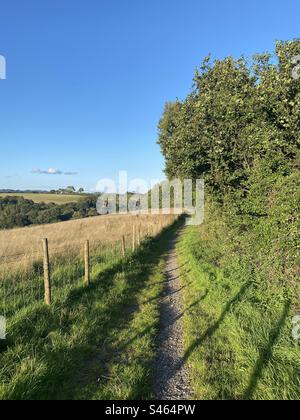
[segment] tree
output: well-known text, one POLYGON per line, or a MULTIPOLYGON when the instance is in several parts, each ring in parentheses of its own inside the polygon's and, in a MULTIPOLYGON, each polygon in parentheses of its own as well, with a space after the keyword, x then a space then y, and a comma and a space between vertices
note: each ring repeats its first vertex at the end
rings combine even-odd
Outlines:
POLYGON ((66 192, 71 193, 75 193, 76 191, 76 190, 74 186, 69 186, 66 188, 66 192))
POLYGON ((195 74, 193 91, 181 102, 167 103, 162 118, 159 123, 159 143, 166 162, 166 173, 169 178, 205 178, 207 187, 221 200, 227 194, 233 193, 241 197, 247 195, 249 188, 249 179, 254 168, 262 161, 266 171, 288 173, 292 162, 299 156, 300 110, 300 80, 296 80, 292 77, 293 67, 293 57, 300 55, 300 40, 289 42, 278 42, 276 48, 277 64, 269 53, 255 57, 250 66, 244 58, 236 60, 231 57, 213 62, 208 56, 195 74))
POLYGON ((36 203, 31 200, 24 199, 23 197, 0 197, 0 229, 10 229, 10 228, 27 226, 35 224, 46 224, 69 220, 76 218, 88 217, 97 215, 96 206, 97 197, 95 196, 85 197, 76 202, 59 205, 54 203, 36 203))

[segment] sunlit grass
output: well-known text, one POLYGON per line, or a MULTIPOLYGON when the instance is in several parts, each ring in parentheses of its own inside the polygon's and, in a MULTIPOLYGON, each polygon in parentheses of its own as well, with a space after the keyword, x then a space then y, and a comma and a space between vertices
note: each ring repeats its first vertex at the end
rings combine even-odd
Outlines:
POLYGON ((83 285, 83 263, 81 257, 68 255, 58 257, 52 262, 53 302, 50 308, 43 304, 42 273, 39 266, 25 279, 25 272, 19 271, 19 277, 13 286, 9 278, 5 279, 11 286, 1 311, 5 310, 8 322, 8 336, 0 351, 0 399, 116 399, 151 398, 152 394, 151 366, 155 355, 155 338, 159 324, 159 297, 163 288, 164 253, 168 243, 174 232, 175 227, 163 230, 162 227, 155 238, 144 238, 140 248, 134 254, 128 248, 126 259, 122 258, 120 248, 107 245, 92 252, 91 261, 92 271, 90 288, 83 285))
MULTIPOLYGON (((189 286, 183 289, 185 310, 184 322, 185 340, 185 359, 191 370, 192 383, 196 398, 216 400, 220 399, 291 400, 300 398, 299 356, 299 347, 291 336, 291 319, 293 315, 289 302, 285 302, 273 296, 268 296, 256 287, 255 279, 250 265, 242 264, 242 258, 226 255, 221 260, 216 252, 222 253, 222 243, 209 235, 205 226, 198 228, 190 228, 181 240, 178 249, 181 265, 182 283, 189 286)), ((219 224, 219 234, 222 235, 222 226, 219 224)))

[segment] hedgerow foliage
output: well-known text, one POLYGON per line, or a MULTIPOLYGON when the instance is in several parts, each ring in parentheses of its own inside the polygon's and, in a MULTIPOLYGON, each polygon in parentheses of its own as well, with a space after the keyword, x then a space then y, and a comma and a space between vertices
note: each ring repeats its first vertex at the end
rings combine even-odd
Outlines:
POLYGON ((277 63, 270 54, 256 55, 250 67, 244 58, 236 60, 231 57, 211 63, 210 57, 205 59, 200 70, 197 70, 194 80, 194 89, 183 102, 166 103, 164 114, 159 124, 159 142, 166 160, 166 173, 170 178, 181 177, 195 178, 204 175, 207 184, 222 195, 226 192, 240 190, 245 194, 249 188, 248 181, 254 167, 262 164, 266 172, 287 174, 292 168, 291 162, 299 156, 300 100, 300 80, 292 77, 294 67, 293 58, 300 55, 300 41, 286 43, 282 42, 277 44, 277 63))
POLYGON ((295 57, 300 56, 300 39, 288 42, 277 42, 275 56, 267 53, 255 56, 250 64, 243 57, 237 60, 231 57, 213 62, 210 57, 205 59, 200 69, 196 71, 192 92, 182 101, 167 103, 159 126, 159 142, 166 162, 166 173, 169 178, 205 178, 207 196, 219 207, 226 223, 235 230, 234 240, 241 245, 238 252, 244 249, 253 265, 253 269, 262 282, 269 282, 278 285, 278 293, 288 298, 296 295, 299 282, 300 212, 300 77, 295 77, 295 57))

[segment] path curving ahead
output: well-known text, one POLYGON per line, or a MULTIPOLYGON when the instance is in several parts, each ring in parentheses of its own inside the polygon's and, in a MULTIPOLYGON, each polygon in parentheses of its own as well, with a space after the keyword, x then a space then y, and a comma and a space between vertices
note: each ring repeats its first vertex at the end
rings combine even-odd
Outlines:
POLYGON ((191 398, 191 390, 189 380, 188 369, 184 361, 183 334, 182 324, 183 308, 181 292, 182 288, 180 280, 180 275, 177 260, 176 249, 177 237, 171 242, 167 256, 166 263, 166 270, 165 291, 161 303, 161 319, 160 332, 158 336, 158 356, 155 365, 155 374, 154 389, 156 400, 186 400, 191 398))

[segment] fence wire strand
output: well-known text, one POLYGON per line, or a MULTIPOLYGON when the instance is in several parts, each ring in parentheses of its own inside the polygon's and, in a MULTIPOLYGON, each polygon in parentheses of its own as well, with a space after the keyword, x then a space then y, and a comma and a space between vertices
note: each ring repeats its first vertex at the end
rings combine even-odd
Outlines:
MULTIPOLYGON (((40 250, 33 250, 28 253, 18 253, 5 256, 0 255, 0 314, 8 317, 12 317, 23 308, 44 300, 44 287, 43 256, 42 245, 40 250)), ((65 243, 59 246, 52 246, 49 241, 50 268, 53 298, 55 300, 63 293, 68 293, 72 288, 83 284, 84 272, 84 241, 77 241, 75 242, 65 243)), ((93 268, 97 266, 105 268, 108 264, 115 264, 123 259, 122 252, 121 237, 120 240, 112 242, 93 239, 90 242, 91 254, 90 252, 91 273, 93 272, 93 268)), ((155 237, 165 228, 175 222, 174 217, 163 220, 156 220, 152 224, 152 228, 146 225, 139 225, 141 244, 147 238, 155 237)), ((125 239, 125 251, 127 257, 132 253, 132 233, 128 232, 124 235, 125 239)))

